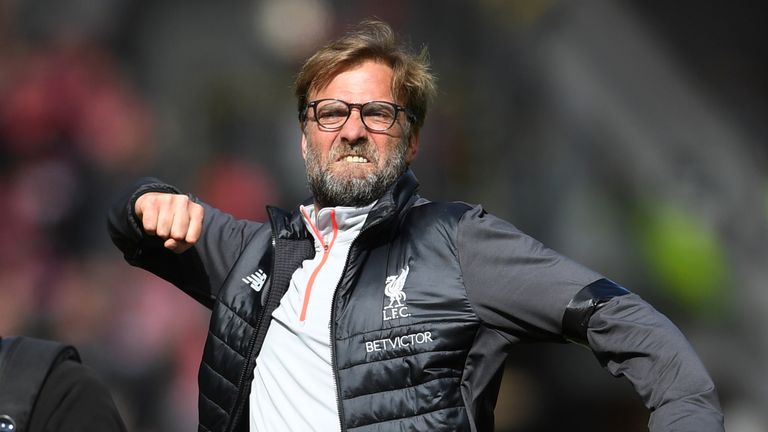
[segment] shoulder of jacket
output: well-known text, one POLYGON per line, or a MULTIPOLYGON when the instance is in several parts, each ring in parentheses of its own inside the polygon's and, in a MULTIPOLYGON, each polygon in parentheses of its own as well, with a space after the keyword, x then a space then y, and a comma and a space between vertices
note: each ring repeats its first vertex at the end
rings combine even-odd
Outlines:
POLYGON ((411 211, 416 211, 424 215, 430 215, 437 216, 444 215, 448 217, 461 217, 469 210, 478 207, 461 201, 445 202, 437 202, 428 200, 424 198, 419 198, 414 204, 411 211))
POLYGON ((34 411, 34 407, 44 383, 52 370, 65 361, 70 360, 80 363, 80 355, 74 347, 55 341, 18 336, 0 339, 0 381, 4 384, 0 396, 0 415, 6 422, 5 426, 13 425, 17 430, 27 430, 27 426, 34 411))
POLYGON ((423 198, 419 198, 410 209, 406 218, 406 223, 411 224, 421 224, 425 223, 432 224, 453 225, 457 224, 465 214, 477 207, 463 202, 435 202, 427 200, 423 198))

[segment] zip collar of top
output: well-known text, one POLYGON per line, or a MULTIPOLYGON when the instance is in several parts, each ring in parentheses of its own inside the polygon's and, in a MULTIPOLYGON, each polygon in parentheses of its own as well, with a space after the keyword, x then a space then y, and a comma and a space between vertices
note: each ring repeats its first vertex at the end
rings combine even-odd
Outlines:
MULTIPOLYGON (((412 171, 408 168, 376 203, 369 214, 362 229, 361 234, 367 236, 370 229, 378 231, 387 227, 392 223, 396 223, 408 208, 419 198, 417 192, 419 183, 412 171)), ((301 211, 288 212, 272 206, 268 206, 269 216, 275 238, 279 239, 302 240, 312 237, 301 211)), ((313 201, 310 197, 304 203, 307 209, 313 206, 313 201)))
POLYGON ((314 238, 317 252, 322 252, 322 257, 319 263, 312 273, 307 284, 299 320, 304 323, 313 285, 318 275, 328 259, 337 240, 341 234, 340 242, 351 243, 361 230, 370 211, 374 206, 376 202, 364 207, 341 207, 323 208, 316 212, 314 205, 301 205, 300 209, 304 222, 314 238))

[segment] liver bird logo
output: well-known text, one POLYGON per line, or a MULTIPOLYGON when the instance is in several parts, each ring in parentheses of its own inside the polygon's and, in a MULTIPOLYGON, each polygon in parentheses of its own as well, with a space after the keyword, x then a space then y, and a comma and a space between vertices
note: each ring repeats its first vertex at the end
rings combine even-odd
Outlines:
POLYGON ((388 306, 385 308, 401 307, 403 306, 402 301, 405 301, 407 295, 403 291, 404 285, 410 268, 407 266, 402 269, 399 275, 386 277, 384 294, 389 297, 390 301, 388 306))

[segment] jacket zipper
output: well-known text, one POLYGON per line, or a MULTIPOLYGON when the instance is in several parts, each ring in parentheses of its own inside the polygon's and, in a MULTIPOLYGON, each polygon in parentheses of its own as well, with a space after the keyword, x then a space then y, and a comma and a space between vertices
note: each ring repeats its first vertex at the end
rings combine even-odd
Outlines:
MULTIPOLYGON (((266 312, 269 301, 275 290, 274 287, 270 287, 267 297, 261 312, 258 317, 254 331, 249 341, 247 353, 244 366, 238 381, 238 387, 239 391, 237 403, 238 403, 235 414, 231 417, 229 426, 226 430, 229 432, 233 432, 245 406, 245 402, 241 399, 243 396, 243 385, 246 378, 253 353, 254 346, 266 312)), ((271 276, 274 276, 275 266, 276 238, 274 224, 272 224, 271 242, 272 250, 271 276)))
POLYGON ((364 232, 370 231, 371 228, 379 224, 380 219, 363 228, 352 241, 345 262, 341 275, 333 295, 331 307, 330 329, 331 363, 335 387, 335 392, 341 432, 345 432, 347 428, 344 422, 343 407, 341 400, 340 389, 340 380, 338 374, 336 346, 336 304, 338 297, 339 289, 344 278, 347 272, 349 263, 353 254, 356 250, 357 241, 364 232))
POLYGON ((309 217, 309 216, 302 208, 302 212, 306 218, 315 234, 323 249, 323 255, 320 262, 311 275, 306 287, 304 297, 302 308, 300 313, 299 322, 304 323, 306 316, 310 296, 315 280, 320 271, 325 264, 329 256, 338 234, 338 227, 335 215, 335 210, 331 210, 331 218, 333 235, 331 241, 327 244, 325 243, 321 234, 309 217))
POLYGON ((342 432, 346 431, 346 427, 344 422, 343 407, 341 402, 340 387, 340 380, 338 374, 336 347, 336 305, 339 289, 346 273, 353 252, 360 233, 351 243, 340 278, 334 291, 331 304, 330 330, 331 360, 331 364, 335 387, 335 393, 339 418, 340 430, 342 432))

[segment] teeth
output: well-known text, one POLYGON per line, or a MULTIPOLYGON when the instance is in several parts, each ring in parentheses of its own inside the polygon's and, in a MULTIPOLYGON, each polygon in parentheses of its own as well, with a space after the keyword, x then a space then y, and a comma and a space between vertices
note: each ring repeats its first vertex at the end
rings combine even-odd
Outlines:
POLYGON ((360 156, 347 156, 343 158, 345 161, 355 163, 366 163, 369 161, 365 158, 360 156))

